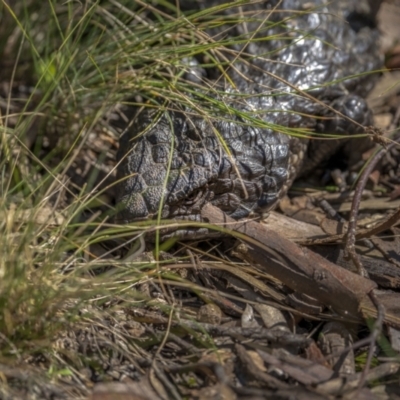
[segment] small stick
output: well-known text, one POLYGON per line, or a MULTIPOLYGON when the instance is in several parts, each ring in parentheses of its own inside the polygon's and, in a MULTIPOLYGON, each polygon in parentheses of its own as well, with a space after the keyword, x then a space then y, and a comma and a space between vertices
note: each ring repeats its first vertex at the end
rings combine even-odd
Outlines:
POLYGON ((377 164, 382 158, 387 150, 389 151, 394 146, 394 142, 386 149, 382 148, 375 154, 362 173, 359 179, 352 202, 349 221, 348 230, 345 236, 345 249, 351 259, 356 267, 359 274, 363 276, 367 276, 367 273, 363 267, 361 261, 356 252, 355 249, 356 236, 357 220, 362 194, 369 176, 377 164))
POLYGON ((345 223, 346 221, 339 213, 339 212, 334 209, 328 202, 328 201, 324 199, 317 200, 320 207, 331 219, 336 220, 336 221, 341 223, 345 223))
POLYGON ((377 309, 377 318, 374 325, 371 333, 369 337, 370 342, 370 346, 368 352, 368 354, 365 366, 360 377, 357 390, 359 391, 363 387, 366 378, 370 369, 371 364, 376 345, 376 342, 381 332, 385 315, 385 309, 383 305, 378 300, 373 289, 368 295, 374 305, 377 309))

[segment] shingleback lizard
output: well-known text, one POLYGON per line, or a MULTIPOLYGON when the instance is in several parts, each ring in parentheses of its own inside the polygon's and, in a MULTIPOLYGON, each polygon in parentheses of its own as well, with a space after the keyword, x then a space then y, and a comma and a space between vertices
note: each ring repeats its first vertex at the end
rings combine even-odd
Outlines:
MULTIPOLYGON (((203 204, 210 202, 236 219, 271 210, 297 176, 307 173, 334 151, 338 145, 325 146, 323 152, 318 149, 320 141, 301 139, 279 132, 278 126, 324 133, 347 135, 364 132, 364 127, 372 124, 372 115, 364 99, 373 86, 375 79, 369 72, 381 68, 382 58, 379 52, 379 35, 368 12, 368 2, 360 0, 303 1, 299 0, 266 0, 235 4, 216 13, 216 17, 224 15, 227 22, 223 25, 216 24, 206 32, 212 40, 218 41, 231 37, 238 39, 226 52, 230 62, 221 63, 221 68, 201 66, 205 57, 202 55, 187 61, 188 68, 182 78, 192 83, 198 92, 222 101, 228 111, 213 113, 204 117, 188 106, 171 101, 164 110, 142 109, 120 140, 117 195, 119 211, 118 220, 124 222, 154 218, 162 208, 161 218, 181 218, 198 221, 203 204)), ((189 10, 210 7, 227 2, 205 0, 193 0, 181 3, 189 10)))

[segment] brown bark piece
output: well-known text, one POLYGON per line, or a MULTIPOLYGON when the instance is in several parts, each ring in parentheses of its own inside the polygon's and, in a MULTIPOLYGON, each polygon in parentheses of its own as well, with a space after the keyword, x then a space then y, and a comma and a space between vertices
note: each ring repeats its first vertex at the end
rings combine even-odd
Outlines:
POLYGON ((220 210, 208 204, 202 211, 202 216, 204 220, 228 229, 232 235, 241 239, 246 243, 247 247, 243 255, 248 261, 256 262, 268 273, 277 278, 283 283, 294 291, 304 293, 320 301, 342 315, 360 319, 359 306, 362 301, 367 303, 367 293, 376 288, 376 284, 370 280, 339 267, 329 262, 319 255, 299 246, 273 231, 262 225, 253 221, 238 222, 227 216, 220 210))
POLYGON ((273 211, 269 213, 269 217, 264 220, 260 223, 268 228, 266 229, 271 229, 285 236, 285 237, 295 241, 300 240, 304 240, 304 238, 309 238, 309 239, 321 237, 325 236, 325 232, 318 226, 283 215, 273 211))
MULTIPOLYGON (((364 255, 360 255, 361 261, 370 278, 377 283, 380 288, 393 289, 400 289, 400 269, 387 261, 379 257, 380 254, 377 251, 374 253, 370 251, 368 256, 364 255)), ((344 251, 336 246, 330 246, 326 245, 324 246, 313 246, 313 250, 333 263, 349 270, 355 269, 352 261, 345 258, 344 251)), ((360 247, 360 252, 365 251, 365 248, 360 247)))
POLYGON ((277 357, 262 350, 258 350, 258 353, 267 366, 271 368, 276 368, 282 371, 295 380, 304 385, 310 386, 322 383, 332 378, 334 374, 333 371, 319 364, 306 360, 298 358, 299 363, 294 363, 290 362, 297 356, 287 357, 287 360, 282 360, 277 357))

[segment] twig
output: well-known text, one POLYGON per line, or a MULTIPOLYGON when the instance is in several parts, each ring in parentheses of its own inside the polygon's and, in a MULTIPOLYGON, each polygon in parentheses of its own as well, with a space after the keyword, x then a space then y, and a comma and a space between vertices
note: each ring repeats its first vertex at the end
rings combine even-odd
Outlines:
POLYGON ((346 221, 339 213, 339 212, 335 210, 327 200, 323 199, 318 199, 317 201, 320 208, 324 211, 327 216, 336 221, 341 223, 345 223, 346 221))
POLYGON ((399 222, 400 218, 400 207, 396 212, 388 217, 378 225, 377 225, 370 229, 364 231, 357 234, 357 239, 360 238, 370 237, 382 232, 393 227, 393 226, 399 222))
POLYGON ((357 269, 357 270, 360 275, 367 276, 367 273, 363 267, 361 261, 356 252, 355 248, 356 236, 357 220, 362 194, 368 179, 371 173, 377 164, 382 158, 387 150, 389 151, 394 146, 394 142, 386 149, 382 148, 375 154, 362 173, 357 184, 354 195, 351 208, 349 220, 348 230, 345 236, 345 249, 357 269))
POLYGON ((370 345, 367 358, 366 363, 359 380, 357 391, 361 390, 361 389, 365 382, 367 376, 370 369, 371 364, 373 355, 376 347, 376 342, 381 332, 385 314, 385 309, 383 305, 379 302, 373 290, 369 294, 370 299, 377 309, 377 318, 374 325, 371 333, 369 337, 370 341, 370 345))
MULTIPOLYGON (((400 262, 394 257, 396 256, 391 256, 389 255, 393 252, 388 252, 386 246, 384 246, 384 241, 381 239, 376 237, 372 239, 371 240, 374 246, 383 256, 388 262, 392 264, 398 268, 400 268, 400 262)), ((400 212, 398 212, 399 217, 400 216, 400 212)))

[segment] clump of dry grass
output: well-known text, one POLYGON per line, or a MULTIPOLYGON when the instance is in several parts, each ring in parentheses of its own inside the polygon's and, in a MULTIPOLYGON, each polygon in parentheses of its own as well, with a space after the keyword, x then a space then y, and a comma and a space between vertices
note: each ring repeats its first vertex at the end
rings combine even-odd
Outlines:
MULTIPOLYGON (((161 271, 159 261, 128 262, 120 259, 118 248, 135 241, 151 225, 117 226, 109 223, 113 212, 108 193, 113 179, 113 160, 117 134, 109 124, 116 105, 133 98, 135 103, 148 102, 156 93, 161 102, 172 100, 188 101, 189 86, 175 78, 176 72, 186 67, 183 60, 197 53, 217 49, 218 43, 196 44, 198 32, 191 30, 192 20, 182 16, 171 4, 161 1, 160 5, 126 1, 43 2, 29 0, 22 2, 0 2, 1 107, 0 142, 1 159, 0 234, 0 319, 1 363, 24 368, 32 362, 43 371, 32 371, 31 378, 39 379, 42 396, 46 389, 57 393, 59 380, 77 385, 74 396, 87 393, 81 371, 100 357, 92 355, 85 358, 75 347, 77 341, 65 339, 77 332, 91 332, 92 338, 97 337, 96 332, 104 330, 111 315, 119 315, 118 310, 131 304, 141 308, 152 300, 148 292, 138 290, 139 285, 167 275, 170 282, 182 280, 177 272, 161 271), (111 145, 98 145, 89 161, 95 166, 108 162, 109 167, 100 181, 107 182, 99 186, 98 170, 87 175, 81 185, 71 178, 71 169, 78 174, 86 166, 79 161, 96 146, 99 136, 111 145), (66 345, 78 352, 73 358, 66 345)), ((161 302, 158 306, 168 315, 171 307, 161 302)), ((24 379, 6 374, 12 389, 14 380, 24 379)), ((26 380, 23 384, 27 393, 35 390, 26 380)), ((97 366, 97 374, 104 374, 104 367, 97 366)), ((197 16, 208 19, 206 11, 197 16)))

